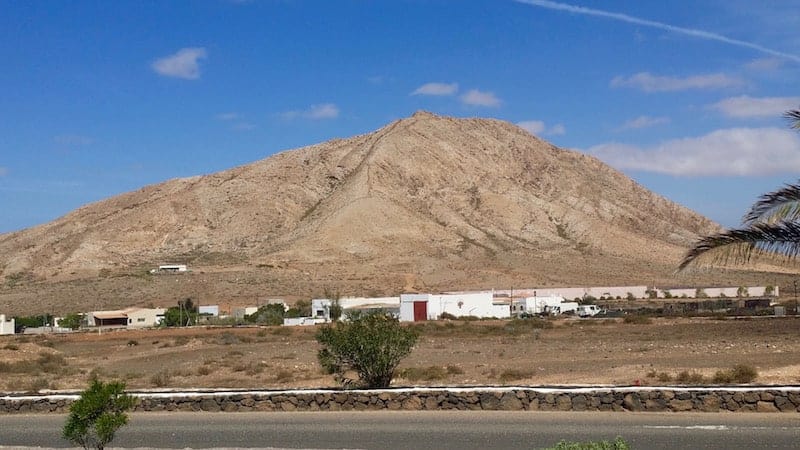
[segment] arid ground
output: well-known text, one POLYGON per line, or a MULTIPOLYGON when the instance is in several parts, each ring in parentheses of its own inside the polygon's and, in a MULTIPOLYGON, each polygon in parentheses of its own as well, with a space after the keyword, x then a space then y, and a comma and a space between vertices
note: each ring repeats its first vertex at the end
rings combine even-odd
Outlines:
MULTIPOLYGON (((402 363, 394 385, 603 384, 677 384, 679 372, 698 373, 710 380, 716 372, 738 365, 752 366, 759 373, 755 383, 800 384, 800 317, 782 318, 657 318, 642 324, 626 323, 621 319, 579 319, 460 322, 431 322, 417 326, 420 333, 419 343, 402 363)), ((126 381, 129 388, 214 387, 239 388, 335 387, 332 377, 322 373, 316 359, 315 327, 258 327, 249 328, 198 328, 80 333, 44 336, 21 335, 0 337, 0 391, 83 388, 93 373, 104 379, 118 378, 126 381)))

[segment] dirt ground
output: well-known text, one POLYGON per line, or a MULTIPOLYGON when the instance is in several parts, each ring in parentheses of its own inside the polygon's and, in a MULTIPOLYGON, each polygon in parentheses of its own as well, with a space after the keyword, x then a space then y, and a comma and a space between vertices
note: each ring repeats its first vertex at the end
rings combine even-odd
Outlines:
MULTIPOLYGON (((431 322, 417 326, 421 334, 416 347, 402 363, 394 385, 466 385, 653 384, 678 384, 675 378, 681 371, 695 372, 708 377, 739 364, 753 366, 758 372, 757 384, 800 384, 800 317, 735 319, 695 318, 658 318, 647 324, 624 323, 621 319, 565 319, 538 321, 431 322)), ((201 328, 92 332, 45 336, 0 336, 0 391, 83 388, 93 373, 104 379, 118 378, 126 381, 129 388, 213 387, 222 388, 287 388, 336 386, 331 376, 322 373, 316 359, 315 327, 257 327, 249 328, 201 328)))

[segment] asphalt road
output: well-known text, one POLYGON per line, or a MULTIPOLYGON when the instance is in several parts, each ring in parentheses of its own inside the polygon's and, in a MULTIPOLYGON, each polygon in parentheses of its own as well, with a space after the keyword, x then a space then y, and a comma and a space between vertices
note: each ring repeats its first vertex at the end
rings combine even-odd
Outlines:
MULTIPOLYGON (((116 447, 161 448, 220 448, 409 449, 531 449, 551 446, 563 439, 581 441, 623 437, 636 449, 791 449, 800 446, 800 414, 603 413, 438 411, 422 412, 381 412, 271 413, 132 413, 129 425, 121 430, 112 444, 116 447)), ((0 415, 0 446, 68 447, 69 443, 60 439, 60 430, 66 416, 62 415, 0 415)))

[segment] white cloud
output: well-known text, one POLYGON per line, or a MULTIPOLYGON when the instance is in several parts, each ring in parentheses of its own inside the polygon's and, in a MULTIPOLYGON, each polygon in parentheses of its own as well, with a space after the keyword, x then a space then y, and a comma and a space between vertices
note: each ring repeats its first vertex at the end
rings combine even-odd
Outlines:
POLYGON ((240 118, 239 114, 235 112, 225 112, 227 113, 222 113, 218 114, 215 116, 218 120, 225 121, 231 121, 240 118))
POLYGON ((80 146, 89 145, 95 142, 95 139, 87 136, 79 135, 59 135, 52 138, 57 144, 75 146, 80 146))
POLYGON ((776 71, 781 68, 785 64, 785 60, 775 57, 769 57, 765 58, 761 58, 755 59, 745 64, 745 68, 757 72, 772 72, 776 71))
POLYGON ((613 79, 610 84, 613 87, 630 87, 639 89, 646 92, 657 92, 680 91, 692 89, 714 89, 741 86, 745 83, 742 80, 719 73, 715 74, 696 75, 682 78, 678 77, 660 76, 653 75, 647 72, 641 72, 628 77, 618 76, 613 79))
POLYGON ((315 120, 338 118, 340 112, 339 108, 333 103, 326 103, 324 104, 319 104, 311 105, 307 110, 298 110, 288 111, 280 114, 281 117, 285 119, 294 119, 300 117, 315 120))
POLYGON ((495 96, 492 92, 486 92, 475 89, 471 89, 460 97, 462 103, 469 105, 478 106, 497 107, 501 105, 501 100, 495 96))
POLYGON ((176 53, 159 59, 153 62, 151 66, 154 71, 161 75, 172 77, 187 79, 198 79, 200 75, 199 65, 198 60, 207 58, 207 51, 203 48, 183 48, 176 53))
POLYGON ((415 90, 409 95, 418 95, 441 96, 447 96, 454 95, 458 90, 458 83, 444 83, 433 82, 422 85, 415 90))
POLYGON ((547 134, 552 135, 563 135, 566 133, 566 129, 564 125, 562 124, 557 124, 553 126, 547 131, 547 134))
POLYGON ((234 124, 231 128, 236 131, 249 131, 254 129, 257 127, 253 124, 248 122, 242 122, 240 123, 234 124))
POLYGON ((533 120, 523 121, 517 123, 517 125, 534 135, 563 135, 566 131, 565 127, 561 124, 554 125, 548 128, 543 121, 533 120))
POLYGON ((800 136, 796 133, 780 128, 735 128, 718 130, 703 136, 671 140, 651 148, 644 148, 616 143, 605 144, 589 148, 587 152, 596 156, 618 169, 638 170, 680 176, 760 176, 800 172, 800 136))
POLYGON ((338 107, 334 104, 330 103, 323 104, 313 105, 306 111, 305 116, 310 119, 330 119, 338 117, 340 112, 338 107))
MULTIPOLYGON (((626 14, 607 11, 561 3, 548 0, 515 0, 517 2, 553 10, 566 11, 572 13, 599 17, 667 31, 706 40, 721 42, 740 47, 752 49, 766 54, 800 62, 800 56, 771 49, 751 42, 734 39, 715 33, 703 30, 686 28, 632 16, 626 14)), ((769 8, 759 8, 760 11, 769 8)), ((794 12, 795 7, 790 10, 794 12)))
POLYGON ((668 123, 670 122, 670 119, 666 117, 652 117, 644 115, 627 121, 617 129, 620 131, 634 129, 639 129, 651 127, 657 125, 668 123))
POLYGON ((765 97, 757 98, 746 96, 738 96, 724 99, 710 106, 713 109, 715 109, 730 117, 740 118, 763 117, 780 117, 788 110, 800 107, 800 97, 765 97))

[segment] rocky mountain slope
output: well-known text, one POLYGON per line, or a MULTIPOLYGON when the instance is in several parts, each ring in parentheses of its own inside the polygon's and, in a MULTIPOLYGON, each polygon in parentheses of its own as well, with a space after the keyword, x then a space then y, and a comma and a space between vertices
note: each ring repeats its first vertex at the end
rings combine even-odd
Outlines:
POLYGON ((76 282, 94 284, 102 305, 167 301, 170 296, 155 286, 163 281, 145 280, 145 269, 167 262, 186 263, 216 282, 204 289, 199 278, 185 284, 188 291, 175 294, 249 300, 259 296, 313 295, 325 288, 358 295, 405 290, 483 288, 518 285, 651 283, 669 277, 684 250, 697 236, 717 229, 714 223, 649 191, 591 156, 558 148, 509 123, 488 119, 457 119, 420 112, 371 133, 288 151, 251 164, 205 176, 172 180, 85 206, 53 222, 0 236, 0 270, 6 282, 0 297, 9 305, 49 285, 70 291, 76 282), (234 286, 222 291, 216 286, 223 280, 234 286), (250 280, 239 289, 232 279, 250 280))

